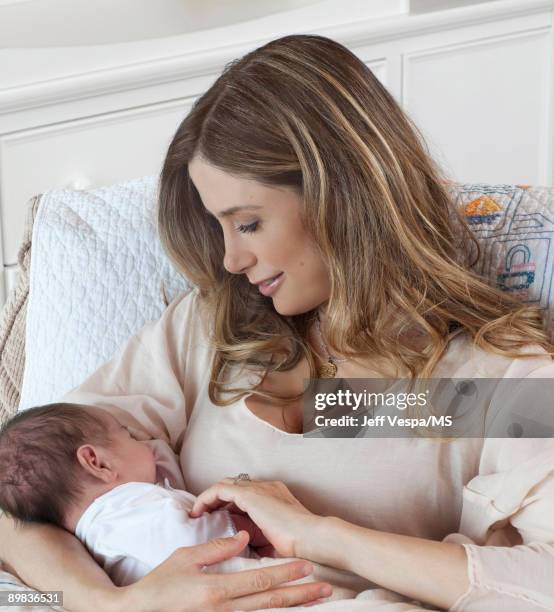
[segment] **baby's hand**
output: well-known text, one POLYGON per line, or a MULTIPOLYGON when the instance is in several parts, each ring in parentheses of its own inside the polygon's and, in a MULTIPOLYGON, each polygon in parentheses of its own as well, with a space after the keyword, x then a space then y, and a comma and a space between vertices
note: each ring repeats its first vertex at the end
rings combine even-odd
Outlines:
POLYGON ((244 530, 248 532, 250 537, 249 544, 254 548, 260 549, 257 552, 262 556, 273 556, 272 551, 274 551, 273 547, 256 524, 252 521, 248 515, 230 512, 230 515, 237 531, 244 530))

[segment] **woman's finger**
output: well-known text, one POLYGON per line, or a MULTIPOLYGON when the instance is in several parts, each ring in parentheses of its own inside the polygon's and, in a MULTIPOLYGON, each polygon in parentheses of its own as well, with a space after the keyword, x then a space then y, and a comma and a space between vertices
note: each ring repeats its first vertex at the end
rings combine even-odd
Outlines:
POLYGON ((235 536, 226 538, 218 538, 210 540, 206 543, 190 547, 184 547, 177 549, 174 554, 178 554, 182 555, 187 564, 200 567, 214 564, 228 559, 238 555, 245 547, 249 540, 249 534, 245 531, 239 531, 235 536))
POLYGON ((307 583, 280 588, 270 591, 251 595, 239 598, 232 601, 234 610, 236 605, 240 610, 254 610, 270 608, 283 608, 306 604, 313 605, 316 603, 321 603, 321 598, 330 596, 332 592, 331 586, 325 583, 307 583))
POLYGON ((245 510, 240 503, 240 497, 244 494, 244 489, 230 485, 216 484, 203 491, 197 498, 190 513, 192 517, 198 516, 204 512, 210 510, 214 510, 219 508, 229 502, 233 503, 241 510, 245 510))
POLYGON ((228 574, 212 574, 212 576, 219 576, 225 578, 225 587, 226 593, 229 598, 237 598, 259 592, 267 591, 276 588, 284 582, 290 582, 310 575, 313 571, 313 565, 307 561, 301 560, 294 561, 251 570, 245 570, 228 574))

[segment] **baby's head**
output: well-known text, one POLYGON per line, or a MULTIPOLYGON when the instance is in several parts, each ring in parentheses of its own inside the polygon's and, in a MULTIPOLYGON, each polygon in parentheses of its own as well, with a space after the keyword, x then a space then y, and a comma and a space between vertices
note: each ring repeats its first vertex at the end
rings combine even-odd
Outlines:
POLYGON ((24 521, 51 523, 68 528, 68 513, 82 512, 97 497, 122 484, 129 482, 141 482, 156 483, 156 467, 153 452, 148 445, 133 438, 127 429, 105 410, 79 404, 57 403, 21 411, 0 429, 0 508, 15 518, 24 521))

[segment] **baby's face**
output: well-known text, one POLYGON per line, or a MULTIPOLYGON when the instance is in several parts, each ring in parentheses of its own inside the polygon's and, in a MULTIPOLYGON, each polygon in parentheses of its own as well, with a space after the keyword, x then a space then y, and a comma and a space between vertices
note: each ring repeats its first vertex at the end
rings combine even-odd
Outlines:
POLYGON ((94 408, 95 414, 105 422, 111 441, 108 449, 113 462, 114 468, 118 474, 122 484, 128 482, 146 482, 156 484, 156 465, 153 451, 147 443, 133 438, 126 427, 106 411, 98 408, 94 408))

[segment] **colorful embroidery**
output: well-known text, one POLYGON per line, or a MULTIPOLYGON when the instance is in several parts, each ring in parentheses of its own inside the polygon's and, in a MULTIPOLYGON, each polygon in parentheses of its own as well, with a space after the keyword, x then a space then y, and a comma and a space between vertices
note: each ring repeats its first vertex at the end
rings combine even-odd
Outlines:
POLYGON ((484 195, 471 201, 464 206, 464 214, 469 224, 491 223, 500 216, 503 210, 502 208, 494 199, 487 195, 484 195))
POLYGON ((497 284, 500 289, 511 293, 522 299, 528 298, 530 286, 534 283, 535 279, 536 265, 531 261, 531 253, 529 248, 523 244, 519 244, 510 248, 505 259, 506 263, 504 268, 499 270, 497 276, 497 284), (514 264, 514 260, 521 259, 521 255, 524 260, 514 264))
POLYGON ((554 188, 529 185, 469 183, 460 183, 455 185, 448 185, 448 189, 479 243, 480 256, 473 269, 489 282, 523 302, 540 306, 545 312, 545 320, 550 338, 554 342, 554 309, 549 309, 554 296, 554 188))

